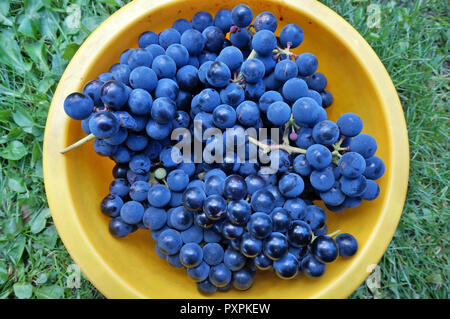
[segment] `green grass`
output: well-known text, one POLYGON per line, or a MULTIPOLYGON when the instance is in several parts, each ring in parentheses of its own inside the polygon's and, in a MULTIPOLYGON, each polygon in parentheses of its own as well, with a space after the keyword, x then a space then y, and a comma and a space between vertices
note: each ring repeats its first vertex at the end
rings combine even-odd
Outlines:
MULTIPOLYGON (((73 279, 73 270, 68 268, 73 262, 59 238, 51 219, 45 197, 42 173, 42 143, 46 117, 54 89, 66 65, 78 47, 96 26, 126 2, 118 0, 78 1, 35 0, 21 1, 0 0, 0 167, 0 298, 28 297, 43 298, 102 298, 101 294, 82 276, 79 289, 67 288, 67 281, 73 279), (80 28, 76 25, 77 17, 81 18, 80 28)), ((449 161, 448 139, 449 126, 447 97, 449 86, 448 75, 450 62, 447 58, 449 46, 449 14, 445 1, 436 0, 422 1, 373 1, 327 0, 323 2, 342 16, 360 32, 376 51, 391 76, 400 96, 408 127, 411 164, 408 193, 402 217, 394 238, 380 263, 381 284, 379 289, 374 290, 363 284, 352 294, 351 298, 449 298, 449 218, 448 201, 449 161), (373 7, 378 4, 381 20, 379 27, 369 27, 366 21, 372 22, 373 7)))

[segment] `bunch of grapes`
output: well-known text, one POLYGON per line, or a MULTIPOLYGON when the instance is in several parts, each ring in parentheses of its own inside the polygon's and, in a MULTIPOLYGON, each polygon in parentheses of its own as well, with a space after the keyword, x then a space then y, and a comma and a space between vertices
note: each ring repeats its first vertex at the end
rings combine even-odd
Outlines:
POLYGON ((70 94, 64 102, 64 109, 71 118, 80 120, 87 137, 62 151, 67 152, 93 138, 96 153, 116 161, 108 195, 101 201, 101 211, 110 218, 109 230, 114 237, 124 237, 140 228, 149 230, 155 242, 156 253, 174 267, 184 268, 203 294, 236 289, 245 290, 251 287, 256 270, 273 270, 279 278, 292 279, 302 273, 311 277, 320 277, 325 271, 326 265, 341 257, 351 257, 357 252, 358 244, 353 235, 336 231, 329 233, 326 225, 327 213, 314 201, 322 201, 334 213, 359 205, 361 200, 376 200, 380 190, 375 180, 382 176, 385 169, 383 161, 374 155, 378 145, 372 136, 362 133, 363 121, 355 113, 344 113, 335 123, 327 119, 326 108, 333 104, 333 95, 326 90, 327 78, 317 71, 318 61, 314 54, 307 52, 297 55, 291 51, 302 43, 304 35, 301 26, 289 24, 282 28, 278 38, 275 34, 278 22, 272 12, 262 12, 253 19, 253 11, 242 3, 230 10, 222 9, 213 17, 207 12, 197 12, 190 21, 181 18, 159 34, 148 30, 139 37, 137 49, 128 49, 121 54, 120 62, 85 85, 83 91, 70 94), (176 144, 187 135, 202 146, 203 161, 199 162, 185 157, 176 144), (207 137, 197 131, 196 125, 204 131, 213 128, 223 133, 221 142, 217 136, 207 137), (214 162, 212 152, 206 152, 208 146, 215 145, 214 151, 226 156, 219 162, 214 162), (263 137, 260 131, 251 137, 249 129, 278 129, 263 137), (184 128, 184 133, 172 140, 172 132, 184 128), (269 166, 260 159, 267 155, 269 166))

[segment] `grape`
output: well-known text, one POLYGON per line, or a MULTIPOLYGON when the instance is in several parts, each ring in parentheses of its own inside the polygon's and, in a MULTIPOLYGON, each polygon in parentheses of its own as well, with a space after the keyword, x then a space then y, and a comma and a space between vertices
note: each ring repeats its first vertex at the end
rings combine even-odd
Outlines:
POLYGON ((291 51, 303 42, 303 30, 299 25, 287 23, 276 38, 278 20, 274 14, 266 11, 258 14, 252 26, 253 10, 245 4, 239 4, 231 10, 221 9, 213 16, 206 11, 197 12, 191 20, 180 18, 159 34, 149 30, 139 36, 138 47, 124 50, 108 71, 87 82, 82 91, 68 95, 63 106, 69 117, 80 121, 83 131, 91 135, 83 140, 94 139, 94 151, 115 161, 108 195, 101 200, 100 211, 110 219, 109 230, 112 236, 122 238, 140 229, 150 229, 157 255, 175 268, 184 268, 201 293, 208 294, 231 289, 246 290, 252 286, 256 270, 272 269, 281 279, 293 279, 301 271, 310 277, 320 277, 326 270, 325 264, 334 261, 338 256, 351 257, 358 251, 357 240, 345 232, 334 239, 328 236, 327 215, 317 202, 321 201, 330 211, 337 212, 360 205, 363 200, 374 200, 379 196, 380 188, 376 181, 385 173, 385 163, 375 155, 377 143, 371 135, 362 133, 363 121, 356 113, 343 113, 336 122, 328 120, 326 110, 333 102, 333 94, 327 90, 327 77, 318 71, 318 52, 295 54, 291 51), (177 143, 190 141, 194 146, 194 155, 185 152, 177 143), (265 134, 260 128, 276 129, 265 134))
POLYGON ((275 48, 277 44, 277 40, 273 32, 272 32, 268 30, 263 30, 259 31, 253 36, 252 41, 252 48, 259 54, 264 55, 268 55, 272 53, 272 52, 275 48))
POLYGON ((306 52, 308 53, 303 53, 298 56, 295 61, 297 65, 298 69, 298 74, 302 76, 309 76, 316 72, 316 71, 318 67, 318 61, 314 54, 310 53, 306 52))
POLYGON ((295 24, 288 24, 281 30, 280 37, 280 43, 281 43, 283 47, 288 47, 288 43, 290 48, 295 48, 299 46, 303 40, 303 31, 301 27, 295 24))
POLYGON ((242 28, 246 27, 251 24, 251 23, 253 19, 253 13, 250 7, 244 4, 240 4, 236 6, 235 6, 231 12, 231 16, 233 24, 237 26, 242 28))

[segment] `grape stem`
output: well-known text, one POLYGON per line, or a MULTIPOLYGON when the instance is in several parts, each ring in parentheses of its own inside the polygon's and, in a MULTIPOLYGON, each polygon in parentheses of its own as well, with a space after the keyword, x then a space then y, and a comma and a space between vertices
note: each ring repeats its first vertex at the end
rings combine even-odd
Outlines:
POLYGON ((249 136, 248 138, 251 143, 256 145, 261 149, 264 154, 266 154, 272 151, 277 150, 279 149, 284 150, 289 153, 298 153, 305 154, 307 150, 300 148, 294 147, 287 144, 270 144, 270 145, 259 141, 254 138, 249 136))
POLYGON ((338 150, 336 150, 332 152, 333 157, 334 156, 338 156, 336 157, 340 158, 342 157, 342 153, 341 155, 338 150))
POLYGON ((345 140, 345 136, 341 136, 341 137, 338 142, 337 142, 334 144, 333 145, 334 150, 337 151, 348 151, 349 149, 348 145, 347 147, 340 147, 344 140, 345 140))
POLYGON ((62 154, 64 154, 70 151, 79 147, 89 141, 95 138, 95 135, 91 133, 92 134, 90 134, 78 141, 64 149, 59 152, 62 154))
POLYGON ((327 234, 327 236, 332 237, 338 234, 339 232, 340 234, 340 230, 339 229, 333 232, 334 233, 327 234))
POLYGON ((296 58, 299 56, 290 51, 290 44, 289 42, 287 48, 284 49, 278 46, 271 52, 276 55, 277 58, 281 56, 281 55, 285 55, 289 57, 293 57, 296 58))

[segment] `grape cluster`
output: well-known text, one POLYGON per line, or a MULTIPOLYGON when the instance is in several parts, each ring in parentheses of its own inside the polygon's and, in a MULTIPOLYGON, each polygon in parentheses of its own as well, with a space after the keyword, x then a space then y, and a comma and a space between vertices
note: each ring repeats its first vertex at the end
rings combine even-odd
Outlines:
POLYGON ((90 139, 94 139, 94 149, 99 155, 109 157, 116 162, 108 195, 101 201, 101 211, 110 218, 109 231, 116 237, 124 237, 140 228, 149 229, 155 242, 156 253, 175 267, 184 268, 203 294, 232 289, 246 290, 253 284, 255 270, 272 270, 283 279, 293 279, 301 272, 312 278, 323 275, 327 263, 333 262, 338 256, 349 257, 356 253, 358 246, 356 239, 350 233, 328 234, 326 211, 313 202, 322 200, 329 210, 336 212, 359 205, 362 200, 374 200, 380 192, 376 179, 382 176, 385 169, 383 161, 374 155, 378 145, 372 136, 362 133, 363 121, 355 113, 344 113, 335 123, 327 119, 326 108, 333 104, 333 95, 326 90, 327 78, 318 70, 318 59, 311 53, 294 54, 291 50, 302 43, 304 35, 300 25, 289 24, 282 28, 278 38, 275 34, 278 22, 272 12, 262 12, 253 19, 253 12, 247 5, 241 4, 230 10, 222 9, 213 17, 207 12, 197 12, 190 21, 181 18, 159 34, 151 31, 144 32, 138 39, 139 48, 125 50, 120 57, 120 62, 85 85, 83 91, 70 94, 64 102, 64 109, 71 118, 81 121, 82 128, 89 136, 63 152, 68 151, 90 139), (230 150, 225 143, 222 150, 226 156, 221 163, 210 163, 207 152, 203 152, 204 162, 185 161, 170 135, 176 128, 184 128, 206 148, 214 139, 201 136, 193 129, 195 120, 205 129, 218 127, 223 133, 224 140, 234 140, 238 143, 230 150), (246 136, 246 128, 279 128, 277 134, 265 138, 246 136), (251 146, 259 147, 258 155, 267 155, 276 166, 265 166, 250 154, 251 146), (236 148, 245 148, 242 156, 236 148))

